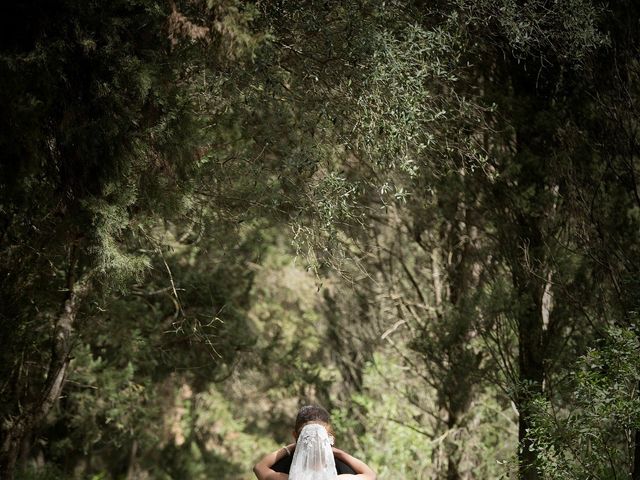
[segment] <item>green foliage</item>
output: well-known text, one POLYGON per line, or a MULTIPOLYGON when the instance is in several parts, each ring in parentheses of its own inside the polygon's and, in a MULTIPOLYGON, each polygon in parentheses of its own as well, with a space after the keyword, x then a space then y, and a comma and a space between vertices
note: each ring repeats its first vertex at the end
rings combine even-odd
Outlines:
POLYGON ((506 478, 504 464, 513 458, 516 441, 513 434, 514 418, 510 408, 498 405, 491 392, 483 392, 466 414, 465 426, 440 431, 437 420, 430 413, 433 406, 427 403, 436 401, 436 392, 426 391, 392 350, 387 349, 376 354, 373 362, 367 365, 364 374, 364 390, 351 396, 345 406, 332 412, 332 417, 338 436, 338 442, 345 445, 361 458, 366 458, 380 478, 392 478, 398 474, 406 478, 439 477, 452 444, 461 452, 460 470, 462 475, 472 474, 480 478, 506 478))
POLYGON ((631 470, 632 437, 638 426, 638 350, 634 334, 618 328, 585 355, 586 346, 637 303, 639 205, 637 179, 638 14, 632 2, 606 6, 586 0, 549 2, 500 0, 425 2, 286 2, 118 0, 107 4, 66 0, 53 4, 34 0, 10 5, 0 53, 0 179, 0 410, 3 434, 16 418, 38 406, 52 361, 51 346, 69 293, 80 280, 90 285, 74 315, 67 381, 54 409, 19 440, 23 478, 248 478, 255 457, 289 440, 293 417, 299 404, 319 401, 333 411, 340 444, 374 465, 381 478, 502 478, 517 474, 517 426, 530 426, 520 452, 533 448, 544 474, 551 478, 622 477, 631 470), (578 357, 580 366, 569 383, 563 377, 578 357), (537 392, 533 418, 525 407, 537 392))
POLYGON ((550 401, 542 398, 536 400, 535 407, 537 411, 534 426, 529 434, 541 460, 540 468, 547 479, 599 479, 622 478, 630 475, 633 467, 633 434, 640 426, 640 398, 637 391, 640 378, 640 350, 636 329, 612 328, 607 332, 607 336, 581 358, 571 372, 572 402, 562 409, 554 408, 550 401))
MULTIPOLYGON (((64 417, 63 422, 68 425, 69 431, 67 436, 52 446, 52 450, 58 453, 58 458, 64 458, 66 451, 74 445, 82 445, 82 453, 86 455, 98 444, 118 449, 133 439, 145 436, 154 437, 154 432, 148 428, 148 417, 154 413, 150 405, 149 391, 151 386, 140 384, 140 375, 136 373, 131 360, 123 366, 115 365, 101 357, 93 358, 87 345, 83 348, 78 348, 73 375, 69 378, 70 388, 63 413, 64 417)), ((137 331, 129 335, 133 344, 140 344, 142 339, 137 331)), ((132 348, 130 344, 121 343, 121 348, 128 350, 132 348)), ((135 356, 129 355, 137 364, 141 363, 135 356)))
POLYGON ((375 356, 374 363, 367 365, 364 374, 364 392, 353 394, 347 407, 332 414, 338 434, 346 437, 347 444, 359 458, 366 458, 368 462, 381 478, 391 478, 396 475, 407 478, 415 477, 417 471, 419 475, 428 475, 434 471, 434 452, 438 446, 424 429, 421 418, 424 413, 405 399, 395 388, 403 388, 408 380, 400 366, 395 363, 393 357, 387 352, 375 356), (352 416, 354 409, 360 412, 361 418, 352 416), (357 434, 363 426, 366 433, 357 434), (396 383, 391 383, 389 379, 395 379, 396 383))
POLYGON ((557 62, 574 66, 583 63, 593 51, 608 43, 607 35, 599 29, 599 21, 607 7, 596 2, 577 0, 555 2, 551 5, 539 0, 529 0, 525 2, 518 2, 511 0, 487 1, 472 2, 460 1, 461 8, 472 22, 484 22, 487 26, 496 27, 493 34, 504 36, 509 45, 517 56, 523 59, 527 57, 539 58, 541 62, 550 64, 557 62))

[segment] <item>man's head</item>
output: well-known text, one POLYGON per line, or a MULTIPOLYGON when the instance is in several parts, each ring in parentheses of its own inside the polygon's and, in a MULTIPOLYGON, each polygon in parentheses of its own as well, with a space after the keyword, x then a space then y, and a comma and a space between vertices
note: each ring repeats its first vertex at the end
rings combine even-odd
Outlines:
POLYGON ((294 437, 297 438, 304 425, 311 423, 316 423, 324 425, 330 435, 334 435, 330 424, 330 416, 327 410, 322 407, 315 405, 307 405, 300 408, 296 418, 294 430, 294 437))

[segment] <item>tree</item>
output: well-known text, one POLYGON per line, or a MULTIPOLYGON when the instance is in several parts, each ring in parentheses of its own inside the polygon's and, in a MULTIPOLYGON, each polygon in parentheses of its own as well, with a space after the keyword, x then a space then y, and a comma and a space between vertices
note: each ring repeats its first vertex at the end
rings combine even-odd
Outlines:
MULTIPOLYGON (((180 408, 185 443, 163 449, 167 475, 206 475, 192 460, 203 457, 208 466, 221 460, 205 446, 211 435, 195 405, 226 404, 218 411, 236 428, 259 430, 259 423, 227 418, 245 411, 228 400, 237 394, 214 385, 239 361, 247 373, 263 372, 260 388, 293 389, 339 407, 358 397, 351 412, 364 418, 371 405, 367 392, 398 405, 367 385, 373 363, 395 341, 394 359, 402 357, 414 377, 402 376, 405 398, 412 406, 410 425, 446 463, 437 474, 451 479, 464 477, 468 448, 448 434, 484 418, 480 401, 517 407, 520 478, 540 479, 540 454, 533 433, 539 402, 561 410, 574 406, 566 370, 611 323, 629 324, 636 306, 637 250, 637 8, 632 4, 606 7, 586 0, 550 3, 541 1, 351 2, 172 2, 160 5, 150 0, 123 0, 103 6, 63 0, 52 6, 34 1, 10 7, 3 45, 0 103, 10 114, 2 119, 0 280, 2 381, 2 472, 10 477, 20 451, 28 458, 31 441, 44 431, 59 451, 70 452, 64 440, 74 435, 113 453, 118 449, 100 442, 103 431, 127 445, 128 470, 107 464, 84 469, 133 476, 158 431, 143 424, 169 420, 158 410, 180 408), (286 314, 276 305, 290 301, 285 293, 253 285, 269 244, 282 251, 282 237, 265 232, 289 224, 299 253, 310 252, 308 268, 329 285, 321 314, 297 303, 286 314), (311 341, 306 351, 290 337, 292 327, 337 342, 333 358, 311 341), (340 390, 320 364, 339 365, 347 384, 340 390), (307 388, 272 366, 291 362, 307 388), (340 314, 359 319, 347 327, 354 341, 338 342, 345 324, 340 314), (174 393, 155 403, 145 395, 166 388, 174 393), (266 338, 244 335, 254 323, 266 338), (349 288, 355 298, 342 300, 336 293, 349 288), (83 386, 86 382, 102 386, 99 394, 83 386), (255 340, 259 352, 243 354, 255 340), (82 421, 85 431, 69 433, 82 421)), ((366 427, 352 427, 368 439, 366 427)))
MULTIPOLYGON (((1 470, 10 479, 22 442, 43 421, 61 394, 72 354, 78 318, 90 316, 90 302, 113 288, 123 288, 147 269, 150 261, 144 250, 157 250, 142 233, 163 219, 188 215, 195 174, 202 175, 203 129, 209 116, 203 113, 210 98, 198 93, 200 87, 193 74, 232 63, 255 39, 248 33, 239 40, 240 31, 201 29, 177 12, 148 1, 122 1, 103 6, 72 1, 44 5, 36 1, 11 5, 3 20, 2 106, 10 114, 2 119, 2 265, 2 317, 3 385, 1 470), (218 56, 205 65, 206 52, 218 56)), ((243 28, 251 12, 235 10, 230 4, 218 8, 223 20, 243 28)), ((194 4, 190 10, 201 19, 212 16, 213 8, 194 4)))
POLYGON ((635 388, 637 383, 638 343, 634 332, 626 328, 612 327, 597 345, 580 358, 571 378, 574 400, 568 409, 559 411, 542 398, 535 402, 532 429, 528 432, 533 447, 541 458, 541 469, 546 478, 591 478, 598 479, 628 477, 633 478, 635 449, 634 431, 640 418, 640 405, 635 388))

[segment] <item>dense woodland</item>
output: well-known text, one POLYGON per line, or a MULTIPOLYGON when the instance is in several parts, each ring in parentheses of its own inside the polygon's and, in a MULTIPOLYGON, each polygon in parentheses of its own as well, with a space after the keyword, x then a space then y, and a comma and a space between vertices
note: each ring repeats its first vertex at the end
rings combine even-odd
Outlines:
POLYGON ((382 479, 640 479, 640 4, 633 0, 244 1, 240 0, 25 0, 2 5, 0 72, 0 477, 8 479, 250 479, 254 460, 288 441, 297 407, 312 401, 331 410, 339 446, 368 462, 382 479))

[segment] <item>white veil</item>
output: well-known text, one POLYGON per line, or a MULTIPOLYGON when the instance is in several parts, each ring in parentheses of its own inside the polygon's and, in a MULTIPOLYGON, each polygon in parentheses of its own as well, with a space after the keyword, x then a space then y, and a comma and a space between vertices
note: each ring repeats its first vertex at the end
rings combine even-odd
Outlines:
POLYGON ((301 431, 298 437, 289 474, 289 480, 337 480, 337 473, 332 448, 332 442, 325 427, 319 424, 310 423, 304 426, 301 431))

